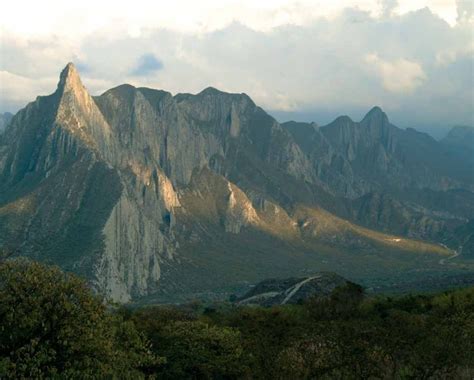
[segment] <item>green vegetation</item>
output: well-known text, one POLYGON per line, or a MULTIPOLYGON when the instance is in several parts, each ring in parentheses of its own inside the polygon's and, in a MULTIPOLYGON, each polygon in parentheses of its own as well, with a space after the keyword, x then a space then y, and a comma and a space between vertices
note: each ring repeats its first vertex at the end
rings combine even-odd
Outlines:
POLYGON ((133 323, 124 321, 118 314, 109 312, 99 298, 93 295, 85 283, 75 276, 63 273, 57 268, 20 260, 0 264, 0 378, 99 378, 121 376, 132 378, 142 376, 164 361, 152 354, 148 340, 136 330, 133 323))
POLYGON ((58 269, 26 261, 8 261, 0 264, 0 378, 148 378, 171 379, 377 379, 469 379, 474 376, 474 287, 431 295, 413 295, 394 298, 385 297, 367 298, 361 287, 351 284, 338 288, 327 298, 315 298, 298 305, 288 305, 269 308, 238 307, 226 302, 212 306, 197 303, 179 306, 157 306, 134 309, 108 307, 90 292, 83 281, 58 269))

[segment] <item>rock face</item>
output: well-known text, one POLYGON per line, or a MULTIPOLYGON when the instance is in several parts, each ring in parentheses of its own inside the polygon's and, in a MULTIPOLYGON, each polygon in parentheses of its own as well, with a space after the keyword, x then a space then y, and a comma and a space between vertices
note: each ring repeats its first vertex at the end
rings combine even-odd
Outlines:
POLYGON ((453 150, 455 135, 463 135, 469 146, 470 130, 453 130, 449 139, 451 146, 445 140, 440 143, 426 134, 411 129, 403 130, 391 125, 386 114, 379 107, 375 107, 359 122, 354 122, 345 115, 326 126, 315 128, 312 124, 291 122, 282 124, 292 135, 300 147, 310 159, 321 182, 325 184, 328 192, 349 199, 351 203, 351 219, 366 226, 419 239, 440 240, 452 226, 465 224, 474 214, 474 168, 473 153, 468 160, 459 145, 453 150), (463 204, 464 212, 456 207, 463 204))
MULTIPOLYGON (((244 94, 228 94, 209 87, 197 95, 181 94, 173 96, 168 92, 122 85, 94 98, 88 94, 73 64, 68 64, 61 74, 57 89, 52 95, 38 98, 16 114, 0 139, 0 244, 17 250, 22 255, 54 263, 88 278, 95 288, 113 300, 124 302, 145 297, 172 297, 177 294, 206 293, 217 287, 299 272, 307 267, 334 269, 344 260, 353 260, 353 252, 364 252, 377 261, 384 251, 450 254, 449 250, 432 243, 411 242, 409 237, 447 243, 459 241, 450 236, 474 215, 473 177, 463 161, 448 151, 437 158, 443 146, 426 135, 392 126, 380 108, 375 108, 358 124, 343 116, 324 128, 302 123, 279 124, 244 94), (331 255, 336 251, 345 258, 331 255)), ((360 273, 365 273, 366 263, 361 263, 360 273)))
POLYGON ((312 159, 319 177, 327 185, 331 192, 354 199, 370 192, 404 191, 408 189, 422 189, 427 188, 438 191, 444 191, 455 188, 464 188, 473 191, 474 182, 471 167, 451 154, 439 143, 428 135, 411 129, 401 130, 390 123, 386 114, 379 107, 375 107, 359 122, 355 122, 346 116, 339 117, 327 126, 316 128, 311 124, 290 122, 282 124, 293 136, 303 151, 312 159))
POLYGON ((337 287, 342 286, 348 283, 345 279, 333 273, 319 273, 311 276, 302 278, 274 279, 265 280, 259 283, 250 291, 236 302, 240 305, 251 305, 268 306, 290 304, 295 304, 313 297, 324 297, 330 295, 333 290, 337 287))

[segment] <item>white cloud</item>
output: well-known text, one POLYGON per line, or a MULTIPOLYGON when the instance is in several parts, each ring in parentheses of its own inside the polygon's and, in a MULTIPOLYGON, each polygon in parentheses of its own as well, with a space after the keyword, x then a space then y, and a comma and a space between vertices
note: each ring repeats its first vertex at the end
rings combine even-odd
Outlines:
MULTIPOLYGON (((57 77, 49 78, 33 79, 17 75, 4 71, 0 71, 0 103, 4 103, 8 106, 24 106, 26 102, 32 101, 39 95, 46 95, 51 93, 51 88, 55 88, 57 81, 57 77)), ((5 110, 12 109, 10 108, 6 108, 5 110)))
MULTIPOLYGON (((267 110, 291 111, 308 114, 316 110, 334 115, 366 110, 375 104, 382 106, 396 123, 443 123, 470 124, 473 118, 472 103, 473 76, 472 29, 465 11, 461 20, 451 26, 434 11, 435 2, 428 8, 423 8, 428 2, 415 0, 412 7, 408 9, 404 0, 324 1, 315 6, 314 0, 261 2, 229 0, 214 1, 167 3, 134 1, 132 9, 127 6, 131 2, 119 1, 109 9, 106 1, 93 5, 87 0, 66 6, 67 2, 35 2, 28 14, 37 14, 30 24, 21 20, 20 6, 27 7, 26 1, 18 0, 5 5, 13 11, 6 23, 8 12, 1 13, 0 74, 0 111, 15 111, 40 94, 51 93, 55 88, 58 74, 69 60, 78 64, 84 84, 95 95, 122 83, 163 89, 173 92, 197 92, 210 85, 231 92, 245 92, 267 110), (153 55, 164 67, 140 77, 130 75, 143 55, 153 55), (419 109, 417 121, 407 110, 419 109), (178 6, 189 5, 184 15, 178 6)), ((451 1, 443 1, 437 12, 450 8, 451 1)), ((316 115, 312 120, 322 123, 329 121, 316 115)))
POLYGON ((450 46, 443 49, 439 51, 436 55, 436 64, 439 66, 447 66, 457 61, 459 57, 466 56, 474 56, 474 38, 470 43, 464 44, 461 46, 450 46))
POLYGON ((395 93, 405 93, 413 92, 418 87, 427 79, 422 67, 419 63, 400 58, 393 61, 388 61, 381 58, 375 53, 370 53, 365 58, 366 62, 371 66, 382 80, 383 86, 386 90, 395 93))
MULTIPOLYGON (((429 8, 432 12, 452 26, 456 25, 458 14, 456 0, 398 0, 398 5, 395 7, 394 12, 396 14, 401 15, 421 9, 425 8, 429 8)), ((467 0, 460 0, 465 1, 467 0)))
MULTIPOLYGON (((155 1, 143 0, 136 0, 132 2, 128 0, 103 1, 89 0, 74 1, 54 0, 16 0, 3 2, 0 17, 0 25, 6 30, 24 36, 59 35, 71 41, 77 41, 82 37, 99 30, 107 29, 112 31, 116 29, 116 25, 123 25, 130 36, 137 37, 143 31, 150 28, 161 28, 188 33, 202 33, 221 29, 233 22, 237 22, 259 31, 267 31, 282 25, 307 25, 321 17, 333 19, 345 8, 355 8, 368 13, 373 17, 381 17, 385 11, 384 0, 254 0, 159 0, 155 1)), ((394 10, 398 16, 427 7, 434 13, 451 25, 456 24, 457 12, 456 0, 399 0, 394 10)))

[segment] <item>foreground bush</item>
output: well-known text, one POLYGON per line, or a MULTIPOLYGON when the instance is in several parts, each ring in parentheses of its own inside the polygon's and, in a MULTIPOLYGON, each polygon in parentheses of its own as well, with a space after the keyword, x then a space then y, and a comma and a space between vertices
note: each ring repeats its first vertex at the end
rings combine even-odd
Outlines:
POLYGON ((0 378, 133 378, 186 379, 474 379, 474 288, 447 292, 435 295, 413 295, 395 298, 365 298, 362 289, 354 283, 338 288, 328 297, 312 299, 300 305, 287 305, 268 308, 237 307, 229 304, 216 305, 212 307, 164 306, 114 310, 105 306, 98 297, 94 296, 83 281, 58 269, 25 261, 14 261, 0 264, 0 378))
POLYGON ((64 378, 99 378, 116 376, 125 377, 140 377, 147 372, 152 372, 154 367, 160 365, 161 361, 152 355, 147 341, 136 330, 132 322, 124 322, 117 316, 111 315, 99 298, 94 295, 83 281, 72 275, 61 272, 58 268, 45 266, 38 263, 20 260, 0 263, 0 378, 39 378, 60 376, 64 378))
POLYGON ((229 379, 245 377, 248 372, 242 345, 241 335, 238 330, 225 326, 218 326, 199 319, 197 314, 193 314, 183 308, 179 309, 170 307, 153 307, 135 311, 133 318, 140 330, 148 336, 152 342, 154 352, 161 357, 166 357, 166 364, 156 373, 158 378, 169 379, 207 379, 222 378, 229 379))

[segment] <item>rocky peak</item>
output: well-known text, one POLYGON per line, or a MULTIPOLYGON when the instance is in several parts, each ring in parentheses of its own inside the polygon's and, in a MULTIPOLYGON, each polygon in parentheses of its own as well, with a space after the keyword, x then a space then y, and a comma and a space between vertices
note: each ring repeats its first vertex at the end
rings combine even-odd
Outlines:
POLYGON ((463 161, 471 163, 474 167, 474 127, 464 126, 454 126, 449 132, 440 142, 451 154, 462 157, 463 161))
POLYGON ((57 99, 55 124, 68 131, 81 140, 89 147, 93 147, 96 152, 100 152, 106 157, 111 157, 113 148, 111 145, 111 131, 101 112, 98 108, 95 102, 82 83, 78 72, 73 63, 68 63, 61 73, 57 89, 54 95, 57 99))
POLYGON ((466 126, 454 126, 448 133, 444 139, 445 141, 456 140, 462 141, 463 140, 467 139, 470 143, 474 145, 473 143, 474 141, 474 127, 466 126))
POLYGON ((90 113, 93 101, 83 84, 80 78, 79 73, 73 63, 69 62, 61 72, 56 93, 60 97, 59 106, 60 109, 59 114, 66 112, 67 114, 71 113, 74 109, 84 111, 82 112, 90 113), (65 108, 62 111, 61 108, 65 108))
POLYGON ((380 107, 376 106, 375 106, 366 114, 361 123, 376 124, 383 124, 388 123, 388 118, 386 114, 380 107))
POLYGON ((353 120, 348 116, 347 115, 343 115, 338 117, 330 124, 343 125, 350 125, 354 124, 353 120))
POLYGON ((220 95, 225 94, 225 93, 211 86, 209 86, 200 92, 199 95, 220 95))
POLYGON ((60 75, 60 79, 58 85, 57 91, 62 93, 71 92, 79 92, 86 91, 82 83, 78 72, 74 64, 70 62, 66 66, 62 71, 60 75))

